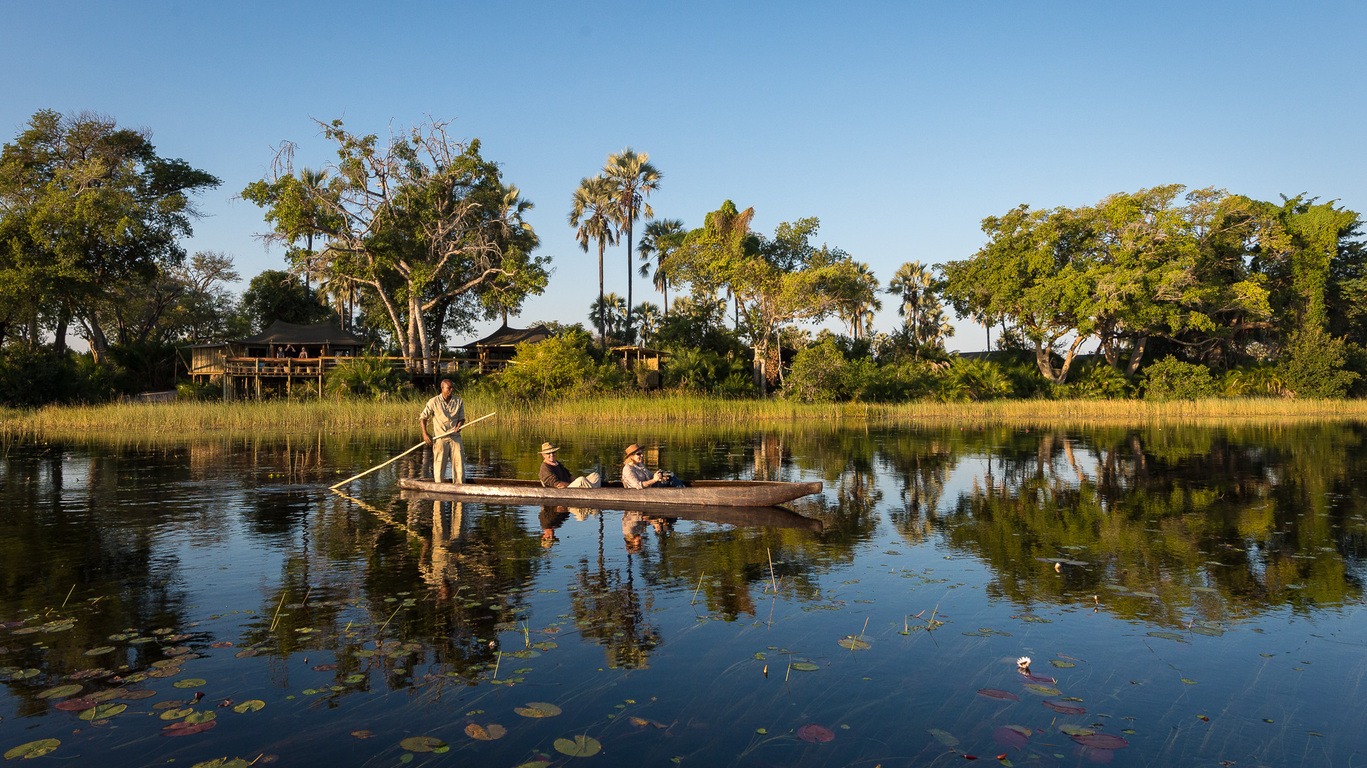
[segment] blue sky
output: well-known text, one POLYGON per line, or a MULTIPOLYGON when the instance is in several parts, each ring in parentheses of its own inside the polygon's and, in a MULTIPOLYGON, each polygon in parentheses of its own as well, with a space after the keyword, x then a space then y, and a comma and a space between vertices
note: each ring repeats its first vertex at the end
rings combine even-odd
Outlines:
MULTIPOLYGON (((265 229, 260 210, 235 195, 268 171, 274 148, 286 139, 300 144, 297 163, 317 167, 333 157, 311 120, 341 118, 355 131, 385 133, 432 117, 453 120, 452 135, 482 140, 484 151, 536 206, 530 217, 555 268, 547 294, 529 301, 515 326, 541 319, 585 323, 596 290, 596 256, 581 253, 565 220, 573 187, 624 146, 648 153, 665 178, 651 201, 657 214, 696 226, 726 198, 755 209, 758 231, 808 215, 822 220, 819 239, 868 263, 884 284, 905 260, 939 263, 970 256, 983 242, 979 221, 1022 202, 1039 207, 1087 205, 1110 193, 1169 183, 1216 187, 1262 199, 1305 192, 1367 212, 1367 164, 1363 153, 1366 2, 914 2, 880 3, 402 2, 382 3, 0 2, 6 30, 0 49, 0 136, 9 141, 37 109, 102 112, 126 126, 150 129, 158 150, 222 177, 223 186, 203 196, 191 249, 229 252, 244 278, 283 266, 283 256, 255 239, 265 229)), ((621 247, 609 254, 607 290, 625 295, 626 269, 621 247)), ((963 322, 950 348, 982 349, 983 330, 963 322)), ((889 296, 875 328, 890 332, 898 322, 889 296)), ((645 279, 636 278, 636 300, 660 301, 645 279)))

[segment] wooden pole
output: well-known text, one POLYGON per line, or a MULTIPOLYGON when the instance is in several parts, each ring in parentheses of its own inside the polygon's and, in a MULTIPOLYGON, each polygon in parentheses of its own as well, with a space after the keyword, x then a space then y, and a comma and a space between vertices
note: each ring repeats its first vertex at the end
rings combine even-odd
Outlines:
MULTIPOLYGON (((335 490, 339 487, 389 465, 403 457, 424 446, 427 442, 423 441, 406 450, 394 457, 365 471, 330 486, 330 490, 335 490)), ((433 437, 433 441, 455 434, 478 422, 496 415, 496 411, 467 422, 459 428, 441 434, 433 437)))

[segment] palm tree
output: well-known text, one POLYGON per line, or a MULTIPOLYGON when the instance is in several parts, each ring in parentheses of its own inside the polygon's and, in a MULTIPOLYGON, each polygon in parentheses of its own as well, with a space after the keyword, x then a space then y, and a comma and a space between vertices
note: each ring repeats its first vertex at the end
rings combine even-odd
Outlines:
POLYGON ((655 255, 656 267, 653 277, 653 285, 663 294, 663 313, 667 317, 669 309, 668 289, 669 285, 669 271, 667 262, 670 255, 681 246, 685 235, 683 221, 676 219, 661 219, 647 224, 643 232, 643 237, 638 247, 641 261, 640 272, 642 277, 648 276, 651 257, 655 255))
MULTIPOLYGON (((933 307, 938 309, 938 304, 933 295, 934 277, 930 270, 917 261, 905 263, 899 267, 889 284, 887 292, 899 297, 898 314, 904 318, 905 327, 909 330, 914 342, 920 343, 920 329, 926 324, 925 317, 933 307)), ((919 350, 915 353, 919 356, 919 350)))
POLYGON ((609 336, 620 341, 624 339, 623 331, 625 327, 626 307, 625 301, 615 293, 607 293, 592 304, 590 310, 590 317, 598 316, 604 324, 604 345, 609 336))
POLYGON ((572 209, 568 218, 571 226, 577 227, 576 236, 582 250, 587 253, 591 241, 598 241, 598 262, 599 288, 597 305, 598 313, 597 322, 601 343, 606 347, 606 323, 604 312, 606 305, 604 294, 604 253, 606 246, 616 244, 617 233, 613 226, 612 213, 615 208, 612 187, 606 178, 600 177, 584 178, 572 196, 572 209))
POLYGON ((649 154, 637 153, 628 147, 620 153, 609 155, 603 173, 610 183, 616 205, 613 215, 614 221, 626 235, 628 276, 626 331, 630 335, 631 327, 632 278, 633 274, 632 263, 633 231, 634 223, 641 215, 648 219, 653 217, 653 210, 645 200, 649 194, 658 189, 662 175, 649 161, 649 154))
POLYGON ((662 320, 662 314, 659 307, 649 302, 643 302, 635 308, 634 315, 639 319, 639 337, 642 345, 647 345, 653 342, 656 335, 659 331, 662 320))
POLYGON ((881 302, 877 301, 878 281, 867 264, 854 262, 852 279, 847 288, 848 294, 843 296, 837 307, 837 314, 850 325, 852 339, 859 340, 866 338, 871 330, 874 312, 881 308, 881 302))

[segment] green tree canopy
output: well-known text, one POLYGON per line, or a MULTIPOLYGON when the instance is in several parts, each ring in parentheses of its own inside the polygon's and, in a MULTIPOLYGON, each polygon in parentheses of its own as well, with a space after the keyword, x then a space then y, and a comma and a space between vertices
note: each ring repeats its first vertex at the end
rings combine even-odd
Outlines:
POLYGON ((59 350, 64 343, 68 324, 74 317, 98 364, 106 360, 111 311, 119 304, 110 300, 120 285, 130 290, 168 273, 185 259, 180 239, 191 234, 192 194, 219 185, 219 179, 180 160, 160 157, 146 132, 120 128, 112 118, 86 112, 68 116, 42 109, 31 117, 25 130, 0 151, 0 291, 0 321, 26 325, 29 341, 36 341, 39 323, 50 322, 59 350))
POLYGON ((376 135, 353 134, 340 120, 320 124, 325 137, 336 145, 338 160, 324 168, 326 185, 309 184, 292 168, 293 145, 286 145, 278 155, 273 175, 244 189, 242 196, 265 208, 275 236, 288 240, 309 232, 326 237, 327 245, 312 261, 312 269, 326 281, 342 281, 372 295, 392 330, 394 340, 413 368, 428 370, 435 362, 441 330, 449 323, 467 322, 475 314, 515 310, 526 296, 543 290, 547 259, 531 255, 539 239, 522 217, 531 206, 515 186, 504 184, 496 164, 481 157, 479 141, 459 142, 447 135, 447 123, 432 121, 417 126, 383 144, 376 135), (499 294, 486 300, 474 300, 490 291, 499 294))

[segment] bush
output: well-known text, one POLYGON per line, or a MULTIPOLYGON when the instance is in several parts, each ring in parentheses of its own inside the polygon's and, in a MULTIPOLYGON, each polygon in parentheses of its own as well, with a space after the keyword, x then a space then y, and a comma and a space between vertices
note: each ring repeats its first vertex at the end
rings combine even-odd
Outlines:
POLYGON ((1276 368, 1279 377, 1297 398, 1343 398, 1360 375, 1346 369, 1347 350, 1345 339, 1331 336, 1328 332, 1318 327, 1297 332, 1288 343, 1276 368))
POLYGON ((958 358, 951 362, 950 367, 941 374, 938 398, 947 402, 978 401, 994 399, 1008 396, 1013 393, 1012 382, 1002 367, 996 363, 989 360, 958 358))
POLYGON ((1103 361, 1098 361, 1089 364, 1080 369, 1070 383, 1053 387, 1053 396, 1063 399, 1121 399, 1129 397, 1131 393, 1131 383, 1120 371, 1103 361))
POLYGON ((189 381, 182 381, 176 384, 176 400, 191 401, 207 401, 223 399, 223 387, 222 383, 189 381))
POLYGON ((800 350, 796 355, 785 380, 783 391, 786 397, 802 402, 828 402, 850 400, 854 390, 854 366, 834 339, 828 336, 817 343, 800 350))
POLYGON ((621 368, 612 364, 597 364, 590 354, 585 342, 587 335, 568 334, 547 339, 541 342, 518 344, 516 356, 509 367, 496 376, 498 384, 505 394, 515 399, 526 400, 551 400, 574 396, 589 395, 625 386, 626 378, 621 368))
POLYGON ((905 402, 929 397, 936 393, 941 377, 940 371, 947 368, 949 364, 904 358, 896 362, 875 366, 864 361, 859 364, 856 373, 856 399, 865 402, 905 402))
POLYGON ((1275 367, 1266 364, 1228 370, 1221 376, 1218 385, 1221 397, 1282 397, 1290 394, 1275 367))
POLYGON ((330 397, 337 398, 347 397, 379 401, 391 398, 408 387, 411 383, 406 372, 395 368, 387 360, 372 356, 362 356, 343 361, 324 375, 324 390, 330 397))
POLYGON ((1172 356, 1168 356, 1146 367, 1143 374, 1143 395, 1146 400, 1197 400, 1216 396, 1218 390, 1210 369, 1203 365, 1189 363, 1181 361, 1172 356))

